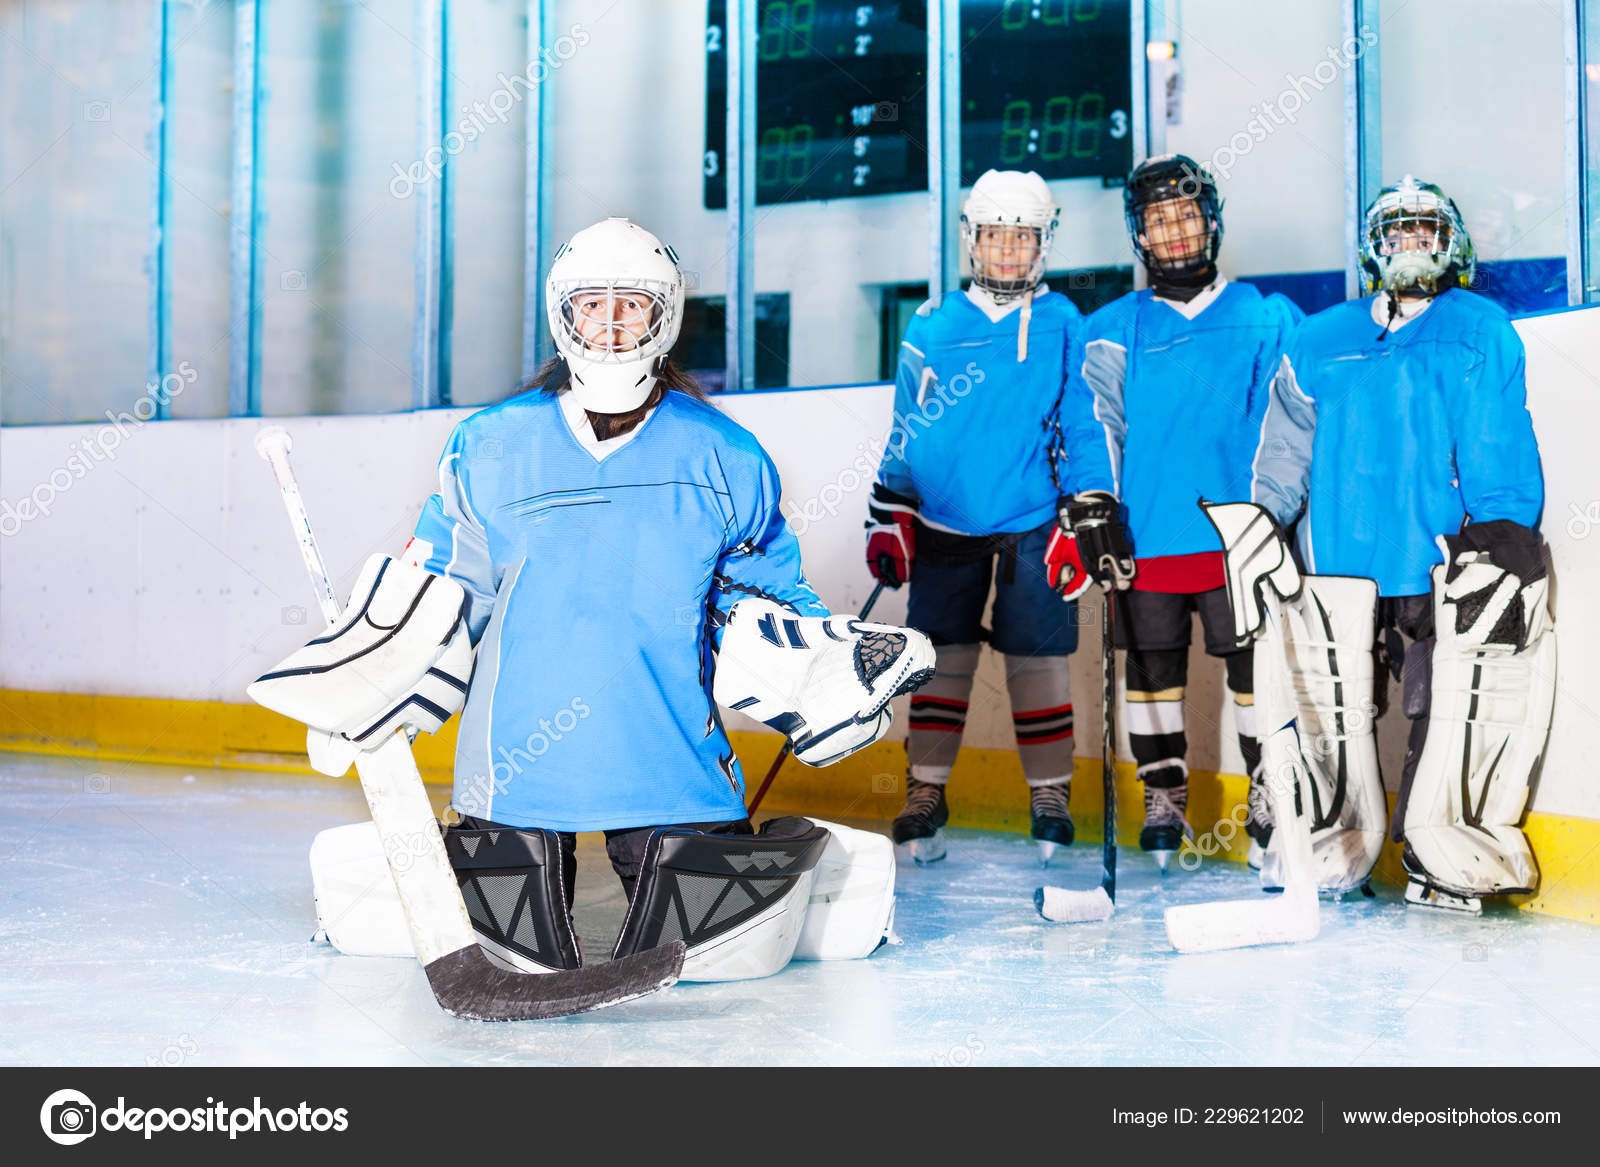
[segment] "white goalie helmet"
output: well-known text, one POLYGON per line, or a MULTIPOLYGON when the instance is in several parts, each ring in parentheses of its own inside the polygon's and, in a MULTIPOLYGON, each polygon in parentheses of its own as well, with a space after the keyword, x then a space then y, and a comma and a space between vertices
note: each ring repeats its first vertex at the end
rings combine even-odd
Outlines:
POLYGON ((1059 210, 1044 179, 1036 172, 989 170, 978 178, 963 206, 961 217, 962 235, 975 283, 1002 302, 1029 292, 1041 282, 1054 231, 1059 221, 1059 210), (1032 263, 1012 277, 993 276, 976 253, 979 229, 985 227, 1019 227, 1033 229, 1038 245, 1032 263))
POLYGON ((656 236, 626 218, 612 217, 579 231, 556 253, 546 284, 546 309, 556 349, 570 370, 570 389, 583 409, 598 413, 625 413, 642 405, 655 385, 682 326, 685 286, 675 251, 656 236))

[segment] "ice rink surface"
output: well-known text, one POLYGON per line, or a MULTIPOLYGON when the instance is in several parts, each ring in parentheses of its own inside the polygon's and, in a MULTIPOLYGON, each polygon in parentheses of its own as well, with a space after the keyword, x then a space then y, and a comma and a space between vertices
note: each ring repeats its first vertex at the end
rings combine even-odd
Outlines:
MULTIPOLYGON (((415 961, 342 956, 309 940, 315 924, 306 853, 316 830, 366 817, 356 782, 0 754, 0 1062, 7 1064, 208 1065, 248 1064, 493 1065, 533 1064, 1008 1065, 1065 1064, 1600 1064, 1600 929, 1491 906, 1481 920, 1404 907, 1393 890, 1324 907, 1322 936, 1308 945, 1181 957, 1167 946, 1160 913, 1168 904, 1253 894, 1254 877, 1240 865, 1217 862, 1161 878, 1144 855, 1123 851, 1117 915, 1105 925, 1050 925, 1036 916, 1031 895, 1042 879, 1032 843, 1019 835, 949 830, 949 859, 924 869, 901 868, 896 929, 904 942, 854 963, 796 963, 765 981, 676 987, 618 1008, 558 1021, 494 1025, 456 1020, 438 1010, 415 961)), ((583 837, 575 917, 586 952, 608 953, 625 906, 598 836, 583 837)), ((1049 868, 1048 882, 1088 888, 1098 879, 1098 848, 1079 845, 1049 868)))

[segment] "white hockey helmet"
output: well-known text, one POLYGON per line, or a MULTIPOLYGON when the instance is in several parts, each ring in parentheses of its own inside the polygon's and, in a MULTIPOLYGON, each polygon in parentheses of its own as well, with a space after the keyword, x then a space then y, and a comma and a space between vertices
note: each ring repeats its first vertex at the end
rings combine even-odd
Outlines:
POLYGON ((636 409, 649 397, 682 326, 685 286, 675 252, 657 237, 624 217, 611 217, 576 233, 556 254, 546 284, 546 308, 555 346, 570 370, 570 389, 583 409, 613 415, 636 409))
POLYGON ((1002 301, 1027 293, 1041 282, 1054 231, 1059 221, 1059 210, 1043 178, 1035 172, 989 170, 978 178, 963 206, 961 217, 962 233, 975 284, 1002 301), (986 226, 1032 228, 1038 240, 1037 254, 1024 275, 1014 279, 1001 279, 990 276, 975 254, 979 228, 986 226))

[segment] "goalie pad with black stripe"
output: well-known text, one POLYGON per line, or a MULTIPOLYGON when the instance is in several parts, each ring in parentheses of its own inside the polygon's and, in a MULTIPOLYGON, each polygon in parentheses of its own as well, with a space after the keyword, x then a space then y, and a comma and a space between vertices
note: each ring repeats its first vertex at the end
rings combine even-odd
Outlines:
POLYGON ((1285 645, 1295 697, 1298 735, 1309 788, 1309 817, 1318 890, 1339 895, 1365 884, 1381 852, 1389 815, 1376 751, 1373 654, 1377 584, 1363 577, 1304 575, 1300 596, 1283 604, 1287 636, 1285 645))
POLYGON ((880 739, 891 725, 891 698, 919 688, 933 678, 936 653, 927 637, 914 629, 865 622, 852 617, 801 617, 764 597, 740 600, 730 611, 718 655, 713 684, 714 699, 787 735, 797 759, 810 766, 827 766, 880 739))
POLYGON ((688 827, 665 827, 654 832, 647 843, 638 881, 612 957, 619 958, 681 939, 688 948, 680 981, 724 981, 765 977, 782 969, 793 957, 804 926, 817 864, 830 837, 825 829, 801 817, 769 820, 754 835, 708 834, 688 827))
POLYGON ((433 734, 463 705, 472 667, 472 649, 464 621, 465 593, 459 584, 383 555, 374 555, 364 564, 339 624, 306 644, 249 686, 246 693, 257 703, 308 725, 312 759, 323 772, 343 774, 355 750, 376 747, 402 726, 433 734))
POLYGON ((1547 738, 1552 714, 1557 642, 1548 606, 1548 579, 1540 566, 1538 578, 1521 578, 1468 552, 1455 555, 1432 571, 1436 640, 1432 650, 1425 740, 1403 798, 1403 865, 1423 894, 1433 889, 1467 899, 1493 894, 1534 891, 1539 881, 1538 866, 1519 824, 1547 738))
POLYGON ((444 834, 446 851, 479 942, 491 958, 515 971, 542 972, 581 967, 581 950, 568 913, 561 841, 556 831, 545 829, 522 829, 500 826, 475 830, 452 825, 444 834))

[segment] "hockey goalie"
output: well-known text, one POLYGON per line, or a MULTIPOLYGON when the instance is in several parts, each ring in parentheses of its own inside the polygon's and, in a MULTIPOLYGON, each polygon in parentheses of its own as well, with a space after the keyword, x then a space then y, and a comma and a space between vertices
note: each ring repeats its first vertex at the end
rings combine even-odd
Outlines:
MULTIPOLYGON (((355 753, 401 724, 432 732, 460 709, 454 785, 443 841, 480 943, 491 958, 524 973, 579 968, 585 959, 572 924, 577 832, 598 831, 629 903, 613 958, 683 941, 685 981, 769 976, 792 959, 866 956, 890 932, 894 863, 888 839, 802 818, 777 818, 755 828, 745 813, 744 777, 721 721, 717 701, 785 733, 802 763, 827 766, 879 740, 891 724, 890 700, 931 677, 934 649, 918 631, 832 616, 805 579, 796 538, 780 514, 778 473, 754 437, 718 411, 668 355, 683 322, 684 280, 672 249, 628 219, 609 219, 580 232, 556 255, 546 291, 557 356, 510 399, 464 419, 450 436, 412 541, 401 559, 374 556, 357 581, 344 624, 305 646, 250 688, 254 699, 307 723, 313 764, 343 774, 355 753)), ((365 823, 322 833, 311 852, 320 925, 340 950, 360 954, 409 953, 378 835, 365 823)))

